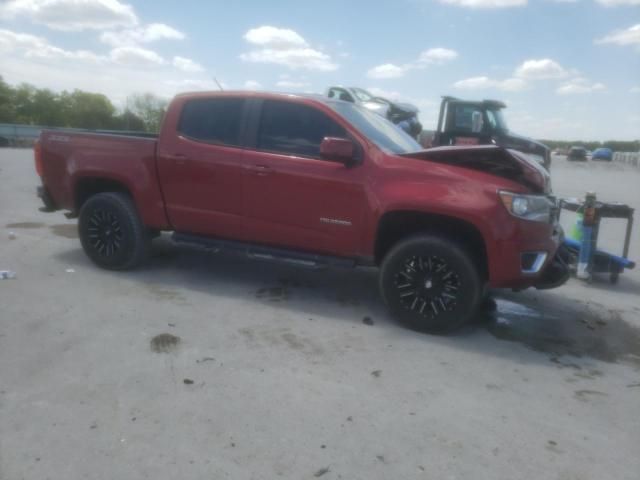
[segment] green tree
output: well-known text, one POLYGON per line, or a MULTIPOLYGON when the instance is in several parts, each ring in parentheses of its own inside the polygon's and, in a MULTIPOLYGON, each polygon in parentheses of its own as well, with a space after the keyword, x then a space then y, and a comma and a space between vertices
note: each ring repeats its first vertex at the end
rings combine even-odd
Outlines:
POLYGON ((66 120, 64 117, 64 111, 61 107, 60 96, 47 89, 37 89, 33 95, 32 102, 33 102, 31 119, 34 124, 46 126, 65 126, 66 120))
POLYGON ((13 95, 14 115, 14 119, 12 123, 29 124, 34 124, 34 114, 36 109, 34 103, 34 98, 36 90, 34 86, 24 83, 14 89, 13 95))
POLYGON ((127 105, 135 115, 142 119, 144 123, 146 131, 156 133, 158 132, 167 107, 167 101, 160 97, 150 93, 135 94, 127 98, 127 105))
POLYGON ((70 94, 63 92, 62 97, 62 102, 65 113, 67 126, 79 128, 96 129, 107 129, 111 127, 116 109, 108 98, 101 94, 85 92, 80 90, 76 90, 70 94))
POLYGON ((142 119, 129 110, 128 109, 120 114, 114 117, 113 121, 112 128, 117 130, 140 131, 145 131, 145 125, 142 119))
POLYGON ((13 101, 14 93, 14 89, 3 80, 2 76, 0 76, 0 123, 11 123, 15 117, 15 109, 13 101))

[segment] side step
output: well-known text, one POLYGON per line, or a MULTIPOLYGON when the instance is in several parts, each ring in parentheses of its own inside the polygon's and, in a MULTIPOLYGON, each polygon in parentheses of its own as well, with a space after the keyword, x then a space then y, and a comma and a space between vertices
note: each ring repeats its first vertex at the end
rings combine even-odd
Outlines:
POLYGON ((174 232, 172 238, 173 242, 199 246, 215 252, 224 251, 230 251, 244 255, 249 258, 289 263, 314 268, 331 266, 347 268, 351 268, 356 266, 356 260, 348 258, 329 256, 314 254, 292 250, 282 249, 228 240, 219 239, 196 235, 174 232))

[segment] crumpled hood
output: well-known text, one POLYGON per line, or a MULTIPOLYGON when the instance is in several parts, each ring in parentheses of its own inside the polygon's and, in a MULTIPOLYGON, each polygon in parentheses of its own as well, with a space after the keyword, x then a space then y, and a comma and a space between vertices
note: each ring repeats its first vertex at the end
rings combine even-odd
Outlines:
POLYGON ((484 172, 493 175, 509 179, 525 186, 537 193, 550 193, 551 189, 550 182, 550 177, 547 171, 536 162, 528 158, 517 151, 509 150, 493 145, 480 145, 478 146, 454 146, 440 147, 399 155, 399 156, 452 165, 484 172))
POLYGON ((550 149, 542 143, 528 137, 510 132, 508 132, 501 137, 500 146, 509 149, 516 149, 525 152, 538 153, 545 154, 543 153, 550 149))

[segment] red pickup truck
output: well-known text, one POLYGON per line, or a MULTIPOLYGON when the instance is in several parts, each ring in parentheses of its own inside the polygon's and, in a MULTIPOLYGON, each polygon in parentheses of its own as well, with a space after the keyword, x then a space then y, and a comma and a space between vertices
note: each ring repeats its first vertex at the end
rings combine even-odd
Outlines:
POLYGON ((78 218, 79 238, 88 257, 102 268, 121 270, 135 267, 147 257, 153 236, 171 230, 176 241, 236 250, 254 257, 286 260, 307 265, 378 266, 381 296, 395 316, 417 330, 437 332, 453 329, 474 316, 488 288, 552 288, 565 282, 569 272, 557 253, 562 236, 546 170, 517 153, 494 146, 446 147, 423 150, 414 140, 385 119, 352 103, 316 96, 245 92, 185 93, 172 100, 158 137, 44 130, 35 149, 36 169, 43 183, 37 191, 49 210, 65 209, 78 218))

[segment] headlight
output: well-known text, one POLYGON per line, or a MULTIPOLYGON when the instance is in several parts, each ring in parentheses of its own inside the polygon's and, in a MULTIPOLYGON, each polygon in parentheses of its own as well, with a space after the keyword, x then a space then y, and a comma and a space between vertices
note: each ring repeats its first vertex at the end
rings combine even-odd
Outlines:
POLYGON ((548 197, 540 195, 529 195, 500 191, 499 194, 501 200, 506 209, 513 215, 526 220, 549 223, 551 220, 551 216, 554 204, 548 197))

